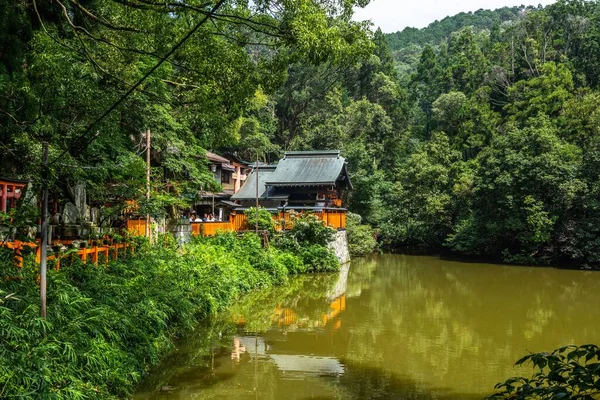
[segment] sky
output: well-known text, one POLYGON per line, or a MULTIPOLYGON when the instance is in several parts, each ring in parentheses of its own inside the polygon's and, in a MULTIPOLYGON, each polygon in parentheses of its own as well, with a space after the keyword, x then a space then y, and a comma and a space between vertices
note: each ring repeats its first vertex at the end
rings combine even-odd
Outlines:
POLYGON ((374 24, 374 29, 380 27, 385 34, 402 30, 406 27, 422 28, 437 20, 463 12, 474 11, 482 8, 487 9, 495 9, 507 6, 532 5, 537 6, 538 4, 547 5, 555 2, 553 0, 457 0, 371 0, 370 4, 363 9, 355 9, 354 20, 371 20, 374 24))

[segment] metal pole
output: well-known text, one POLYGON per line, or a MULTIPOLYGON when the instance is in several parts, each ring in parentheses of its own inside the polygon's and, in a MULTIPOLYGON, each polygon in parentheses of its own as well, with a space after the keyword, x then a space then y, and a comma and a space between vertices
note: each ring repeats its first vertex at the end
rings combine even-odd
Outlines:
POLYGON ((48 212, 48 181, 49 177, 48 164, 48 143, 44 142, 43 145, 43 152, 42 159, 43 163, 42 170, 42 207, 41 214, 40 253, 40 286, 41 308, 41 317, 46 319, 46 310, 47 268, 48 222, 47 214, 48 212))
POLYGON ((258 221, 259 215, 259 157, 258 152, 257 150, 256 167, 256 222, 255 227, 256 233, 258 236, 258 231, 259 225, 258 221))
MULTIPOLYGON (((150 166, 151 168, 150 161, 150 144, 151 136, 150 129, 147 129, 146 136, 146 140, 147 150, 146 154, 147 170, 146 178, 147 180, 146 195, 147 203, 149 203, 150 195, 150 166)), ((145 236, 150 238, 150 216, 148 212, 146 215, 146 219, 145 236)))

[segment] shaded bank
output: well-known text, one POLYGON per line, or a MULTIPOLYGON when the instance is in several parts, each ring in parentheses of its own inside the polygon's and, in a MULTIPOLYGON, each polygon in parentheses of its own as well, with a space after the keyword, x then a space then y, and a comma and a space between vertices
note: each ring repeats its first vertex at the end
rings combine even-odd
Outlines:
POLYGON ((134 257, 104 265, 82 264, 65 265, 59 272, 50 269, 48 276, 48 319, 39 318, 39 289, 36 283, 37 265, 28 259, 22 269, 15 268, 10 260, 0 263, 0 382, 0 397, 31 399, 49 398, 62 399, 113 399, 129 397, 142 376, 173 349, 173 341, 196 327, 198 323, 228 306, 243 294, 287 282, 289 272, 310 272, 322 269, 338 269, 333 254, 333 263, 308 264, 302 257, 274 247, 262 248, 260 238, 252 233, 239 238, 234 235, 221 235, 211 239, 199 240, 180 249, 172 237, 159 238, 160 245, 138 248, 134 257))

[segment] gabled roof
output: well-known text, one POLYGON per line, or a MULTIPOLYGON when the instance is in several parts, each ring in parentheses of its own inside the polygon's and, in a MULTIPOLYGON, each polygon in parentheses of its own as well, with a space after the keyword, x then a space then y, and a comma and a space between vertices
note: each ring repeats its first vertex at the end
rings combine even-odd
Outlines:
POLYGON ((239 158, 236 154, 231 153, 227 153, 223 156, 229 160, 229 162, 235 162, 243 165, 248 166, 252 164, 251 162, 245 161, 239 158))
MULTIPOLYGON (((257 181, 256 174, 256 167, 247 178, 245 183, 240 190, 231 197, 232 200, 241 200, 256 199, 256 194, 257 181)), ((259 199, 267 199, 267 189, 265 185, 265 180, 270 178, 270 176, 274 173, 277 166, 275 165, 270 165, 264 166, 260 165, 258 169, 258 179, 259 199)))
POLYGON ((332 151, 316 151, 286 152, 283 159, 279 163, 275 171, 264 182, 267 187, 302 186, 334 186, 338 180, 347 180, 346 184, 349 188, 353 188, 348 175, 345 159, 341 155, 339 150, 332 151))
POLYGON ((207 157, 209 161, 217 163, 223 163, 228 164, 230 161, 227 159, 214 153, 207 151, 206 152, 206 157, 207 157))

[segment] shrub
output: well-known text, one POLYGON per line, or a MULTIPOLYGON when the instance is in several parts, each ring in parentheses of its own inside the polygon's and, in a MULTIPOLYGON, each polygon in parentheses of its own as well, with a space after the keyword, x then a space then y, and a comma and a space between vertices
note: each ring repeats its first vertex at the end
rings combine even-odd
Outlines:
POLYGON ((105 265, 95 266, 78 263, 63 267, 59 272, 49 269, 48 274, 48 316, 46 320, 39 318, 39 288, 36 283, 37 267, 32 261, 33 256, 27 259, 23 268, 15 268, 9 259, 0 263, 0 275, 3 279, 0 302, 0 397, 30 399, 46 398, 65 399, 85 398, 112 399, 129 397, 140 378, 172 348, 174 339, 196 326, 198 321, 233 303, 241 295, 254 289, 285 282, 287 278, 287 265, 296 265, 275 249, 262 249, 259 238, 254 233, 238 238, 232 234, 222 234, 210 239, 200 239, 180 249, 170 237, 162 237, 157 242, 162 246, 144 246, 132 257, 105 265))
POLYGON ((309 245, 301 248, 301 255, 303 262, 307 268, 307 272, 334 272, 339 270, 339 262, 336 256, 329 248, 319 245, 309 245))
POLYGON ((260 207, 259 206, 258 213, 256 208, 254 207, 248 209, 244 211, 246 218, 247 230, 254 230, 256 225, 257 217, 258 214, 258 229, 263 231, 267 231, 271 234, 273 234, 275 230, 275 222, 270 212, 264 208, 260 207))
POLYGON ((531 378, 517 377, 511 378, 502 383, 495 385, 498 392, 487 399, 596 399, 600 394, 600 349, 595 345, 585 345, 583 346, 565 346, 550 353, 534 353, 521 358, 515 365, 530 363, 537 371, 531 378))
POLYGON ((353 257, 366 255, 372 253, 377 247, 377 242, 375 239, 375 231, 368 225, 361 225, 362 219, 360 215, 352 213, 348 213, 347 218, 347 225, 346 227, 348 239, 349 252, 353 257))
POLYGON ((292 228, 288 234, 295 238, 298 243, 303 244, 315 244, 323 246, 327 246, 332 239, 336 231, 332 228, 327 226, 324 221, 313 214, 303 214, 294 218, 292 228))
POLYGON ((279 262, 286 267, 287 271, 291 274, 299 274, 306 273, 308 269, 304 263, 303 259, 295 254, 288 252, 280 252, 277 256, 279 262))

